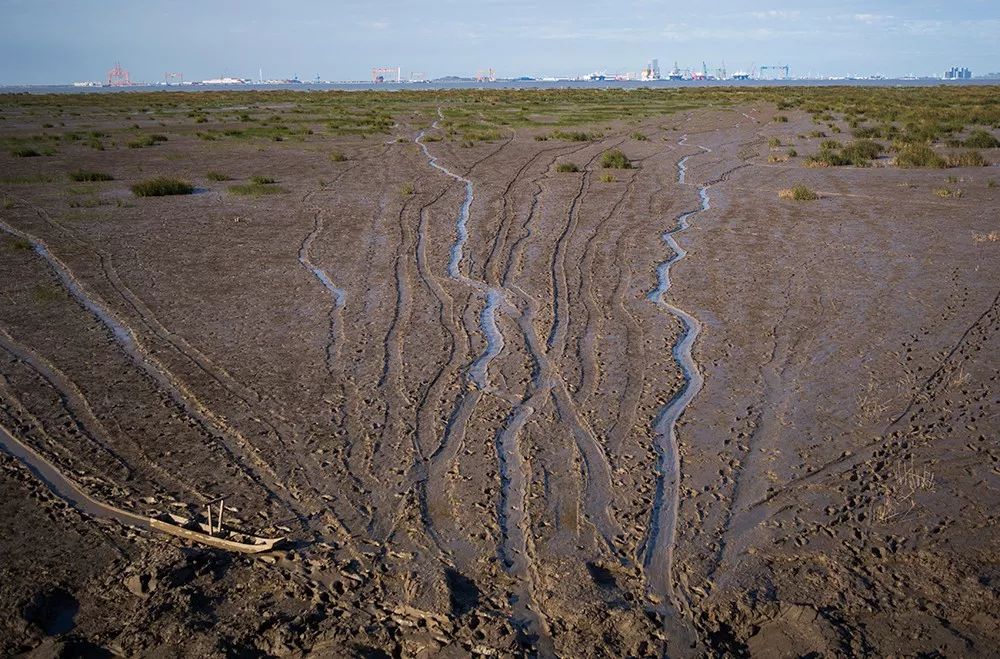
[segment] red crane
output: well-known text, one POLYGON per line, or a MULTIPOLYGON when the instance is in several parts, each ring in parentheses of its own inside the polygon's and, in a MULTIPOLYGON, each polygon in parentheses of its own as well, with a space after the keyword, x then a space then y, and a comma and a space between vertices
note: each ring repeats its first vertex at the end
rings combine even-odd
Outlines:
POLYGON ((108 77, 107 86, 114 87, 130 86, 132 84, 130 80, 129 72, 121 67, 120 63, 117 63, 107 74, 108 77))

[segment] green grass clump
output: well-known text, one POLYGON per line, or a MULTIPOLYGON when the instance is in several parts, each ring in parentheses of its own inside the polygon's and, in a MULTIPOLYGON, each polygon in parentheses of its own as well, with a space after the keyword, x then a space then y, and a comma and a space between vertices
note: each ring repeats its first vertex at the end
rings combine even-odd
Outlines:
POLYGON ((31 243, 27 240, 20 238, 13 238, 6 242, 7 246, 12 250, 17 251, 27 251, 31 249, 31 243))
POLYGON ((1000 148, 1000 141, 990 133, 984 130, 975 130, 962 143, 964 147, 979 149, 1000 148))
POLYGON ((57 180, 53 176, 42 174, 38 174, 36 175, 25 175, 0 177, 0 184, 25 184, 48 183, 57 180))
POLYGON ((781 147, 781 140, 776 137, 771 137, 768 141, 768 146, 771 148, 777 148, 781 147))
POLYGON ((415 190, 413 183, 406 183, 401 186, 401 193, 408 196, 414 194, 415 190))
POLYGON ((644 134, 639 132, 635 132, 631 134, 631 138, 637 141, 647 141, 649 138, 644 134))
POLYGON ((343 162, 348 159, 346 155, 339 151, 333 151, 330 155, 331 161, 336 162, 343 162))
POLYGON ((611 149, 603 154, 601 160, 602 167, 608 169, 631 169, 633 166, 624 153, 617 149, 611 149))
POLYGON ((44 284, 36 286, 33 292, 34 299, 39 302, 53 302, 61 299, 62 297, 59 288, 44 284))
POLYGON ((140 197, 182 195, 192 194, 194 191, 194 186, 184 181, 165 177, 159 177, 131 185, 132 194, 140 197))
POLYGON ((571 131, 555 130, 551 135, 552 139, 567 141, 572 141, 583 142, 601 138, 599 134, 593 134, 583 131, 571 131))
POLYGON ((232 180, 231 177, 223 173, 214 170, 206 173, 205 177, 209 180, 214 181, 225 181, 232 180))
POLYGON ((600 177, 600 181, 604 183, 613 183, 616 179, 614 175, 610 174, 602 174, 600 177))
POLYGON ((145 135, 127 143, 127 147, 134 149, 145 148, 153 146, 159 142, 166 141, 167 137, 160 135, 145 135))
POLYGON ((905 144, 899 150, 896 156, 896 166, 904 168, 943 168, 947 166, 947 161, 930 147, 925 144, 905 144))
POLYGON ((779 191, 779 198, 800 201, 809 201, 818 199, 819 195, 803 184, 799 184, 789 189, 784 189, 779 191))
POLYGON ((285 193, 287 190, 274 184, 274 179, 268 177, 256 176, 252 178, 250 183, 231 186, 228 189, 230 193, 244 196, 259 197, 268 195, 285 193))
POLYGON ((21 147, 10 150, 11 156, 24 158, 31 157, 38 157, 42 155, 40 152, 33 148, 29 147, 21 147))
POLYGON ((69 173, 70 180, 78 182, 88 182, 109 181, 113 180, 113 176, 107 173, 101 172, 82 170, 76 170, 69 173))
POLYGON ((796 157, 798 154, 795 148, 789 148, 787 152, 787 156, 790 157, 796 157))
POLYGON ((556 171, 562 173, 580 172, 579 166, 574 163, 570 162, 565 162, 557 165, 556 171))
POLYGON ((979 151, 973 150, 967 150, 962 152, 949 154, 946 158, 947 167, 981 167, 988 166, 989 162, 979 151))

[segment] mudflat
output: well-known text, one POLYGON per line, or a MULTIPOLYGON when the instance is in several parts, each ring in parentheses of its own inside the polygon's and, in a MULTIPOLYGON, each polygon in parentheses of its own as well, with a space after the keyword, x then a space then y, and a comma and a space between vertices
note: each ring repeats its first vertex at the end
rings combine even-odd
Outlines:
POLYGON ((225 656, 687 656, 992 655, 1000 642, 997 510, 1000 503, 1000 170, 990 86, 982 89, 368 93, 186 93, 0 97, 0 439, 0 647, 3 653, 225 656), (255 536, 288 538, 282 549, 249 556, 199 545, 129 522, 168 512, 195 517, 224 495, 226 523, 255 536), (899 112, 935 108, 926 122, 899 112))

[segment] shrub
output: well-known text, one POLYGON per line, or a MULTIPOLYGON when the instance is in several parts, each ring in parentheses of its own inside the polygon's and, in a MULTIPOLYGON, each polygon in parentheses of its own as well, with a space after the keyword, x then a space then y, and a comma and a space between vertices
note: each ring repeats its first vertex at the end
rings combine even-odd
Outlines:
POLYGON ((231 180, 231 177, 223 173, 216 171, 210 171, 206 173, 206 179, 213 181, 226 181, 231 180))
POLYGON ((811 190, 807 186, 800 184, 788 189, 783 189, 779 191, 779 198, 801 201, 809 201, 818 199, 819 195, 811 190))
POLYGON ((615 149, 611 149, 603 154, 601 161, 602 167, 609 169, 632 169, 632 164, 622 151, 615 149))
POLYGON ((194 186, 184 181, 163 177, 159 177, 131 185, 132 194, 140 197, 155 196, 182 195, 192 194, 194 191, 194 186))
POLYGON ((250 183, 231 186, 228 189, 230 193, 240 195, 256 197, 274 194, 280 194, 288 191, 277 185, 252 182, 250 183))
POLYGON ((967 150, 962 152, 949 154, 946 159, 948 167, 979 167, 988 166, 989 162, 982 155, 979 151, 973 150, 967 150))
POLYGON ((556 171, 561 173, 580 172, 579 167, 574 163, 568 162, 557 164, 556 171))
POLYGON ((144 148, 153 146, 158 142, 148 135, 128 142, 126 147, 134 149, 144 148))
POLYGON ((601 136, 598 134, 592 134, 582 131, 568 131, 556 130, 551 135, 552 139, 567 141, 580 141, 578 142, 589 141, 601 136))
POLYGON ((256 185, 267 185, 274 184, 277 182, 274 178, 260 175, 256 175, 251 178, 251 182, 256 185))
POLYGON ((792 148, 788 148, 787 155, 790 157, 795 157, 798 155, 796 149, 792 148))
POLYGON ((826 134, 822 131, 812 131, 807 135, 811 138, 827 138, 826 134))
POLYGON ((773 120, 777 123, 787 123, 788 121, 788 117, 784 115, 776 115, 773 120))
POLYGON ((947 164, 946 160, 925 144, 905 144, 899 150, 895 160, 897 166, 905 168, 918 168, 922 167, 937 168, 944 168, 947 164))
POLYGON ((990 188, 996 188, 998 185, 995 179, 989 179, 987 183, 987 187, 990 188))
POLYGON ((29 147, 21 147, 10 150, 11 156, 24 158, 29 157, 38 157, 42 155, 41 153, 34 149, 29 147))
POLYGON ((969 135, 962 143, 963 146, 971 148, 981 149, 996 148, 1000 147, 1000 141, 990 133, 984 130, 976 130, 969 135))
POLYGON ((648 137, 644 134, 639 132, 635 132, 631 134, 632 139, 636 140, 637 141, 647 141, 648 137))
POLYGON ((778 163, 785 162, 789 159, 787 155, 777 154, 770 154, 768 158, 768 163, 778 163))
POLYGON ((331 161, 336 162, 343 162, 347 160, 347 156, 339 151, 333 151, 330 155, 331 161))
POLYGON ((600 177, 601 182, 608 183, 612 183, 616 180, 614 175, 610 174, 602 174, 600 177))
POLYGON ((70 180, 80 182, 87 182, 108 181, 113 180, 113 176, 107 173, 82 170, 77 170, 69 173, 70 180))
POLYGON ((410 195, 414 194, 415 190, 413 183, 405 183, 401 188, 401 193, 404 195, 410 195))
POLYGON ((775 137, 771 137, 768 141, 769 147, 773 148, 777 148, 781 147, 781 142, 779 138, 775 137))
POLYGON ((842 145, 839 141, 832 139, 826 139, 821 142, 820 148, 826 150, 831 150, 840 149, 842 145))
POLYGON ((945 198, 959 198, 963 196, 962 190, 958 189, 954 190, 947 188, 940 188, 935 190, 935 194, 940 197, 945 198))

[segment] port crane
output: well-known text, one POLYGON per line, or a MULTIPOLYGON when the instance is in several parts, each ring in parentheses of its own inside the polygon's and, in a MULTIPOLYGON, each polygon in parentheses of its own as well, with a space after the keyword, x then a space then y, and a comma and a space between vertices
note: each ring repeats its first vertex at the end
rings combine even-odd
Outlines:
POLYGON ((377 83, 390 82, 389 76, 394 76, 396 84, 401 82, 401 67, 398 66, 394 67, 389 66, 387 67, 374 67, 372 70, 372 82, 377 83))

